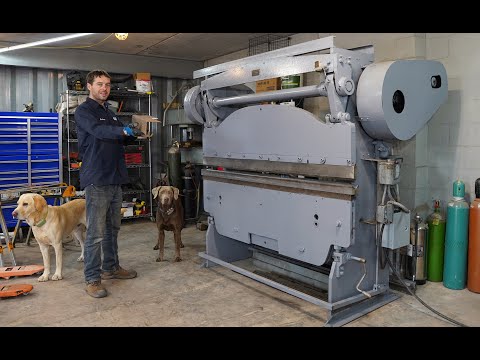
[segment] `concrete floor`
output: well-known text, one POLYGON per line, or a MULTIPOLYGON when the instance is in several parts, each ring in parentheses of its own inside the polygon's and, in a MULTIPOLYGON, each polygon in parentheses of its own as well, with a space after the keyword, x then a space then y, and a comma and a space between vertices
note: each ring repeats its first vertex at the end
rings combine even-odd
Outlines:
MULTIPOLYGON (((165 255, 167 259, 160 263, 155 262, 158 252, 153 250, 157 236, 156 224, 148 220, 122 223, 119 239, 120 262, 123 267, 136 269, 139 277, 129 280, 104 280, 109 296, 97 300, 87 295, 84 289, 83 264, 76 261, 81 249, 72 242, 65 243, 63 280, 38 283, 38 275, 0 279, 0 285, 23 283, 32 284, 34 288, 29 295, 0 300, 0 327, 40 326, 45 327, 121 327, 125 326, 136 327, 322 327, 327 319, 327 312, 322 308, 255 281, 222 267, 208 268, 201 267, 203 260, 197 254, 205 249, 205 233, 190 225, 182 231, 184 247, 182 251, 183 262, 173 263, 173 234, 167 231, 165 255)), ((413 297, 402 294, 400 298, 344 326, 349 327, 449 327, 454 325, 432 313, 413 297)), ((480 295, 466 290, 449 290, 440 283, 428 283, 417 289, 417 295, 425 302, 439 312, 469 326, 480 326, 480 295)), ((42 264, 42 258, 37 243, 33 240, 30 246, 20 243, 16 244, 15 253, 17 265, 42 264)), ((10 254, 4 251, 4 265, 10 265, 10 254)))

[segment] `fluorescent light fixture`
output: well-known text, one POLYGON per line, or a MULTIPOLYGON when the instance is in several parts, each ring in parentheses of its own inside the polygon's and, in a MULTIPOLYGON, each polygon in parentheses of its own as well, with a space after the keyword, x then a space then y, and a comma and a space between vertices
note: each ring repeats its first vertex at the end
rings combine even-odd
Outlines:
POLYGON ((128 33, 115 33, 116 38, 119 40, 126 40, 128 36, 128 33))
POLYGON ((77 33, 69 35, 48 39, 42 40, 34 42, 17 45, 3 48, 0 48, 0 53, 19 49, 37 46, 51 43, 66 40, 80 37, 95 34, 93 33, 77 33))

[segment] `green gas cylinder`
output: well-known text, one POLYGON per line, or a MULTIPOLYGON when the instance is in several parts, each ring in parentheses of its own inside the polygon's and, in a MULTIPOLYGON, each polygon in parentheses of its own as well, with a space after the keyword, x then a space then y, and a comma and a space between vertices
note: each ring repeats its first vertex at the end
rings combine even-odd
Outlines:
POLYGON ((453 183, 453 198, 449 201, 447 209, 446 235, 445 240, 445 252, 444 261, 443 282, 444 286, 450 289, 463 289, 466 285, 467 263, 468 239, 469 205, 464 199, 465 191, 465 185, 462 181, 458 180, 453 183))
POLYGON ((438 282, 443 281, 444 253, 446 224, 444 215, 441 213, 439 200, 435 200, 434 205, 434 212, 427 218, 428 226, 428 236, 429 242, 427 250, 427 281, 438 282))

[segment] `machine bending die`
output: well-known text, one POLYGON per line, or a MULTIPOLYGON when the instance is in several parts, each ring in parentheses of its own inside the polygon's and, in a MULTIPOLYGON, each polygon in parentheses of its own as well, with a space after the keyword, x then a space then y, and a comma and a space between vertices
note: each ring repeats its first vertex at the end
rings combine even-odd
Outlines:
MULTIPOLYGON (((400 164, 392 155, 389 140, 409 140, 426 124, 447 97, 447 75, 441 62, 424 60, 403 60, 374 63, 373 47, 348 50, 335 47, 332 36, 205 68, 194 72, 194 78, 203 78, 202 84, 189 90, 184 99, 185 112, 190 119, 204 126, 203 139, 204 163, 208 167, 202 171, 204 183, 204 208, 210 214, 206 240, 206 251, 199 254, 208 266, 219 264, 249 277, 326 308, 329 315, 327 325, 342 325, 397 298, 389 289, 389 268, 378 265, 382 241, 377 240, 379 222, 388 223, 388 218, 379 219, 378 213, 387 213, 385 205, 379 212, 377 165, 386 163, 400 164), (324 301, 237 266, 233 262, 251 257, 252 253, 256 264, 262 264, 275 271, 307 282, 328 292, 324 301), (254 94, 245 84, 266 79, 320 71, 321 84, 254 94), (330 111, 324 118, 297 107, 272 103, 287 100, 320 96, 328 98, 330 111), (222 166, 224 171, 214 170, 222 166)), ((393 178, 382 173, 382 178, 393 178)))

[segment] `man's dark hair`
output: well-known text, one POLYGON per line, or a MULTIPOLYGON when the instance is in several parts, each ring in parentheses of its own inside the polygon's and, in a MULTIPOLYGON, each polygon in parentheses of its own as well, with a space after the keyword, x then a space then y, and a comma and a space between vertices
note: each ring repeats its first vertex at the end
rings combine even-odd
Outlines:
POLYGON ((94 79, 97 77, 105 76, 106 77, 110 79, 111 79, 111 76, 106 71, 98 69, 97 69, 89 72, 86 77, 86 82, 92 85, 93 85, 94 79))

